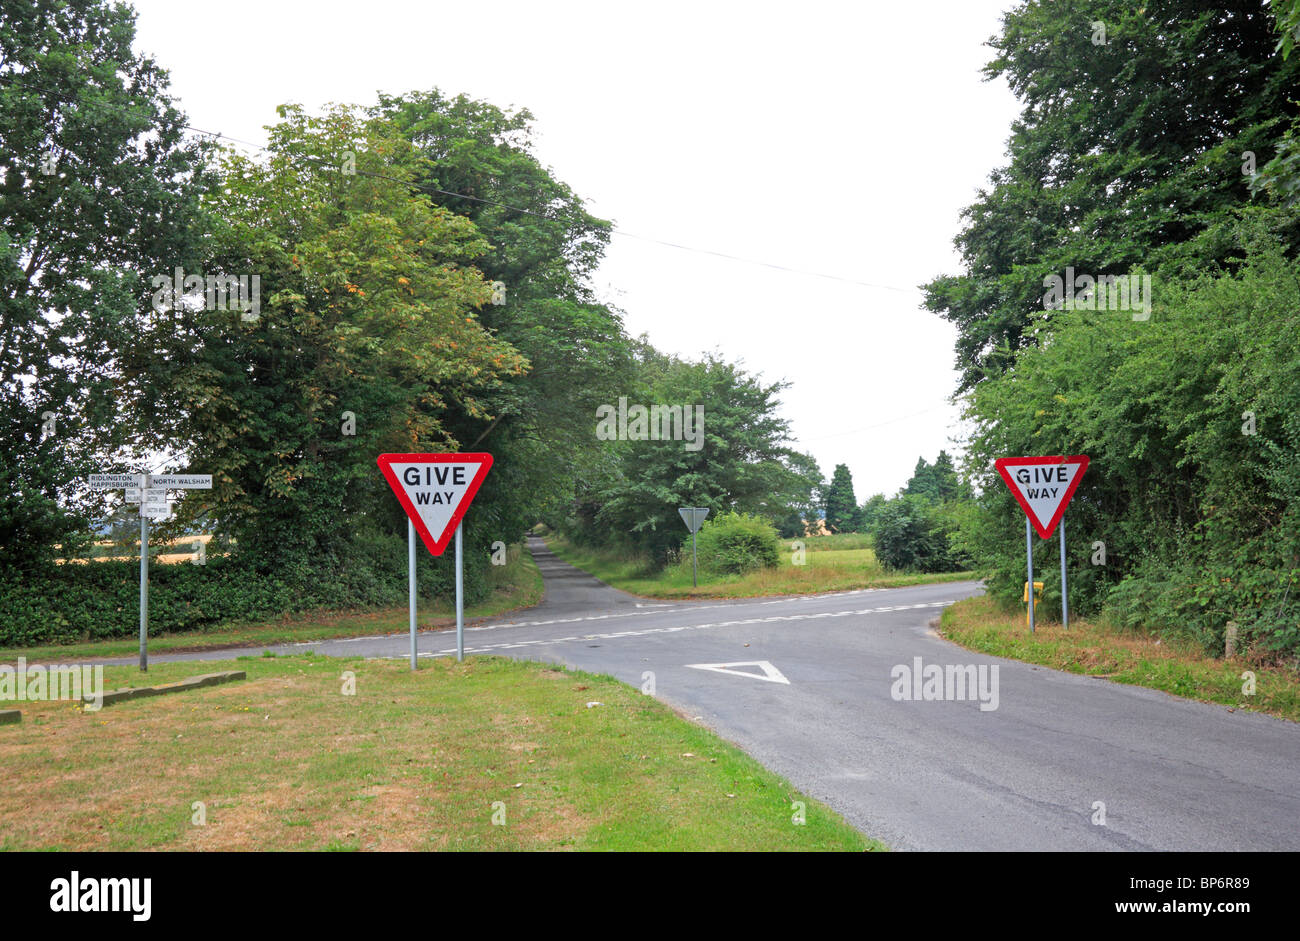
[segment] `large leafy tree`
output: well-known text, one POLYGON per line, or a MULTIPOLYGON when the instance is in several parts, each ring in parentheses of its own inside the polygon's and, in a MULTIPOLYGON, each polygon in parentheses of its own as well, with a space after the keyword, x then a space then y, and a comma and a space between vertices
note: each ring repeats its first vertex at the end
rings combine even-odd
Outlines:
POLYGON ((600 480, 587 498, 590 521, 604 533, 623 539, 662 562, 669 550, 681 544, 686 532, 677 511, 682 506, 708 507, 716 514, 726 511, 752 513, 775 523, 783 518, 803 484, 788 463, 793 454, 785 445, 789 426, 777 413, 783 382, 766 383, 734 364, 711 357, 695 362, 661 354, 643 344, 639 348, 640 381, 628 397, 632 403, 699 407, 703 413, 702 445, 696 450, 687 440, 622 440, 605 442, 618 457, 610 475, 600 480))
MULTIPOLYGON (((1163 318, 1139 326, 1086 310, 1063 314, 1050 328, 1050 342, 1019 354, 1012 374, 980 385, 967 411, 977 430, 969 442, 969 466, 981 484, 983 511, 969 534, 993 594, 1009 601, 1019 596, 1024 574, 1022 515, 989 467, 994 457, 1024 453, 1087 453, 1093 460, 1068 509, 1072 605, 1085 613, 1108 605, 1121 622, 1188 633, 1212 649, 1221 644, 1225 622, 1235 619, 1266 648, 1300 648, 1300 607, 1296 603, 1300 564, 1296 519, 1300 490, 1295 458, 1300 440, 1300 337, 1294 312, 1300 304, 1294 267, 1265 227, 1243 230, 1237 247, 1246 263, 1233 275, 1206 275, 1172 287, 1163 318)), ((1034 541, 1050 594, 1057 591, 1055 542, 1034 541)))
POLYGON ((415 182, 434 204, 470 219, 491 245, 475 262, 497 289, 492 302, 480 311, 481 323, 526 355, 533 368, 505 381, 487 396, 495 419, 489 426, 473 422, 458 431, 460 437, 498 455, 497 487, 486 495, 476 516, 496 518, 505 537, 542 517, 557 521, 571 509, 577 489, 607 470, 607 454, 593 435, 593 416, 598 406, 611 401, 631 380, 631 346, 618 313, 595 300, 588 280, 608 244, 609 224, 587 213, 580 198, 533 155, 531 139, 532 116, 527 110, 505 111, 489 103, 433 91, 381 97, 372 114, 390 123, 411 141, 425 159, 415 182))
MULTIPOLYGON (((997 54, 985 69, 987 77, 1004 77, 1025 106, 1010 139, 1010 162, 991 176, 991 186, 964 212, 965 226, 956 241, 966 267, 961 275, 938 277, 926 286, 926 306, 954 323, 958 330, 957 357, 964 389, 1011 366, 1016 351, 1035 342, 1036 331, 1045 320, 1043 279, 1071 267, 1093 275, 1122 274, 1137 266, 1170 271, 1154 288, 1162 291, 1175 272, 1231 264, 1234 248, 1223 227, 1228 212, 1249 202, 1248 152, 1264 162, 1292 101, 1300 96, 1300 61, 1271 55, 1277 43, 1273 17, 1259 0, 1213 4, 1150 0, 1140 5, 1121 0, 1029 0, 1005 15, 1001 34, 990 41, 997 54)), ((1279 239, 1291 242, 1300 231, 1294 215, 1273 214, 1270 220, 1279 239)))
POLYGON ((96 0, 12 0, 0 6, 0 356, 0 564, 33 563, 50 558, 61 543, 67 551, 87 535, 90 498, 77 488, 86 474, 137 453, 149 389, 134 387, 124 375, 122 352, 148 309, 148 277, 177 265, 199 265, 203 225, 197 199, 207 185, 201 145, 185 140, 184 119, 167 94, 167 72, 133 51, 134 15, 126 6, 96 0))
POLYGON ((923 457, 919 457, 913 474, 904 487, 904 493, 921 496, 933 502, 948 502, 964 494, 951 457, 942 449, 933 464, 928 463, 923 457))
POLYGON ((258 162, 230 153, 223 163, 222 226, 213 238, 212 271, 261 278, 261 311, 251 320, 241 311, 194 310, 181 303, 156 315, 139 341, 141 381, 162 391, 157 402, 169 416, 171 437, 185 442, 192 467, 214 473, 211 513, 237 535, 242 552, 253 552, 268 563, 332 554, 377 516, 387 520, 381 528, 398 532, 400 515, 377 474, 373 460, 380 451, 438 451, 465 448, 464 428, 488 426, 495 417, 484 396, 527 365, 524 357, 480 323, 477 313, 490 299, 490 286, 472 264, 488 247, 471 222, 433 204, 413 187, 423 161, 407 140, 382 122, 340 106, 316 118, 287 106, 271 132, 270 157, 258 162))

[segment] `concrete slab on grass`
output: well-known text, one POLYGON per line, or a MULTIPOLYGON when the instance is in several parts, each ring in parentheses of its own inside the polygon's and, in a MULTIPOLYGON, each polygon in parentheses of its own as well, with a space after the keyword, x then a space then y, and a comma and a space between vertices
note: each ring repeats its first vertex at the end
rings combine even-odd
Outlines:
MULTIPOLYGON (((103 692, 102 705, 106 706, 132 699, 137 699, 217 685, 226 682, 246 679, 246 671, 226 671, 190 677, 176 682, 156 686, 125 688, 103 692)), ((93 705, 95 697, 85 694, 83 708, 88 704, 93 705)))

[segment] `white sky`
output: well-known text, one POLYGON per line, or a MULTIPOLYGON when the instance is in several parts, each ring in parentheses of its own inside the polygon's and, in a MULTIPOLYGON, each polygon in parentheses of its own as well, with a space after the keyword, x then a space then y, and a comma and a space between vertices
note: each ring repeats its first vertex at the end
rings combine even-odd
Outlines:
POLYGON ((959 268, 953 240, 961 211, 1000 163, 1017 105, 1003 82, 985 83, 979 71, 992 54, 985 44, 1014 0, 942 0, 936 3, 677 3, 480 2, 227 0, 204 3, 132 0, 138 14, 137 46, 171 71, 172 87, 193 126, 261 144, 278 103, 373 102, 376 93, 436 88, 534 112, 538 156, 600 215, 636 235, 902 289, 883 290, 775 270, 616 235, 595 283, 603 299, 623 308, 630 334, 647 333, 658 348, 692 357, 712 349, 769 379, 792 381, 782 398, 799 447, 817 457, 828 479, 836 463, 848 463, 859 499, 901 487, 921 454, 930 460, 960 432, 956 410, 945 402, 955 387, 952 326, 921 309, 916 285, 959 268))

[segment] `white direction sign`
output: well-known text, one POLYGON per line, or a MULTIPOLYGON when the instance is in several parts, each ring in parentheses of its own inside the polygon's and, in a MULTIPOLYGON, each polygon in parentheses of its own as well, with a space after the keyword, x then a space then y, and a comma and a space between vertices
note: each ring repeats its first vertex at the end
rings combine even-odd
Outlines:
POLYGON ((172 504, 168 502, 161 503, 141 503, 140 516, 154 520, 161 520, 170 517, 172 510, 172 504))
POLYGON ((125 502, 137 504, 141 502, 141 488, 126 488, 125 493, 125 502))
POLYGON ((996 468, 1040 537, 1044 539, 1050 538, 1061 518, 1088 465, 1089 459, 1086 455, 1001 458, 994 462, 996 468))
POLYGON ((692 533, 696 533, 700 528, 710 512, 709 508, 695 507, 685 507, 678 510, 679 514, 685 523, 688 529, 692 533))
POLYGON ((212 489, 212 475, 182 474, 176 474, 164 475, 160 474, 150 476, 151 487, 170 489, 212 489))
POLYGON ((100 490, 126 488, 138 488, 142 486, 142 475, 136 474, 91 474, 88 479, 90 488, 100 490))
POLYGON ((767 660, 736 662, 713 664, 688 664, 688 668, 697 669, 790 685, 788 679, 772 664, 767 660), (747 670, 734 669, 739 667, 756 667, 761 670, 761 674, 747 670))
POLYGON ((378 465, 425 545, 434 556, 442 554, 491 467, 492 455, 485 453, 463 453, 415 454, 382 454, 377 459, 378 465))

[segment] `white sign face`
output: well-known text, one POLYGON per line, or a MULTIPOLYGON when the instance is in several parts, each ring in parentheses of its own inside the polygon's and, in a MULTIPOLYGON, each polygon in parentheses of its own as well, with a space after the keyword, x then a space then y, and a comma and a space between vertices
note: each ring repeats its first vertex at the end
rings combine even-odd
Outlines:
POLYGON ((154 487, 150 487, 142 490, 144 502, 166 502, 167 496, 167 492, 166 488, 154 487))
POLYGON ((995 466, 1041 539, 1049 538, 1059 522, 1088 464, 1089 458, 1083 455, 1036 458, 1004 458, 996 461, 995 466))
POLYGON ((697 532, 709 514, 709 508, 696 508, 689 507, 685 508, 679 508, 679 514, 685 523, 688 529, 692 533, 697 532))
POLYGON ((171 514, 173 506, 169 503, 158 504, 150 503, 141 504, 140 516, 156 520, 167 519, 171 514))
POLYGON ((465 453, 461 454, 387 454, 379 456, 378 461, 381 470, 429 551, 436 556, 442 553, 491 466, 493 457, 485 453, 465 453))
POLYGON ((175 489, 212 489, 212 475, 186 475, 176 474, 174 475, 152 475, 151 480, 151 486, 160 488, 175 489))
POLYGON ((92 474, 88 477, 90 488, 99 490, 125 488, 138 488, 142 486, 142 476, 138 474, 92 474))
POLYGON ((141 492, 140 488, 127 488, 125 491, 125 502, 130 503, 137 504, 141 502, 141 492))

